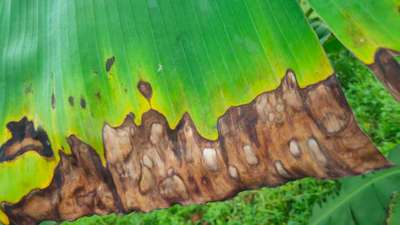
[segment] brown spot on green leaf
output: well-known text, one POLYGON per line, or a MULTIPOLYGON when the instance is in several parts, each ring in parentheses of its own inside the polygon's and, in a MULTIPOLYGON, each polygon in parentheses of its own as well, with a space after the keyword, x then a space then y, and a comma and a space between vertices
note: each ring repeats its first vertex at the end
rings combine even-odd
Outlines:
POLYGON ((52 109, 55 109, 56 103, 56 99, 54 93, 53 93, 51 97, 51 105, 52 109))
POLYGON ((72 106, 74 106, 74 100, 73 96, 69 96, 68 99, 69 104, 72 106))
POLYGON ((115 61, 115 56, 113 56, 111 57, 106 60, 106 72, 109 72, 111 69, 115 61))
POLYGON ((98 90, 95 94, 96 98, 99 100, 101 100, 101 94, 98 90))
POLYGON ((152 96, 152 88, 149 82, 147 82, 142 80, 141 79, 138 83, 137 87, 140 92, 146 99, 150 100, 152 96))
POLYGON ((82 109, 85 109, 86 107, 86 101, 82 96, 80 100, 80 105, 82 109))

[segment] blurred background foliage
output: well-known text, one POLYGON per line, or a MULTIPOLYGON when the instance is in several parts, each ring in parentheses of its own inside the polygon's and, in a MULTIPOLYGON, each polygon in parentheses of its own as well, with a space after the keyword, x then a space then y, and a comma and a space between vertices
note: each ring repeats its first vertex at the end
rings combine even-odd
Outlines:
POLYGON ((340 185, 340 192, 336 195, 331 195, 326 202, 320 205, 315 205, 311 218, 308 225, 373 225, 400 225, 400 146, 389 152, 388 159, 394 164, 391 168, 375 171, 364 175, 342 178, 338 182, 340 185))
MULTIPOLYGON (((158 210, 148 213, 133 213, 126 215, 91 216, 82 218, 74 222, 66 222, 62 224, 127 224, 148 225, 168 224, 175 225, 188 224, 205 225, 218 224, 238 225, 242 224, 255 225, 266 224, 279 225, 283 224, 292 225, 308 224, 314 208, 318 205, 323 205, 326 199, 339 193, 341 185, 339 181, 324 181, 309 178, 292 182, 277 188, 263 188, 259 190, 247 191, 241 193, 233 199, 222 202, 209 203, 204 205, 174 206, 168 209, 158 210)), ((342 46, 328 30, 324 24, 312 10, 308 8, 307 4, 301 1, 312 26, 315 30, 329 57, 349 103, 352 108, 357 120, 361 127, 370 137, 383 154, 388 155, 391 149, 400 144, 400 105, 389 94, 366 66, 353 57, 351 53, 342 46)), ((54 222, 46 221, 42 225, 54 224, 54 222)))

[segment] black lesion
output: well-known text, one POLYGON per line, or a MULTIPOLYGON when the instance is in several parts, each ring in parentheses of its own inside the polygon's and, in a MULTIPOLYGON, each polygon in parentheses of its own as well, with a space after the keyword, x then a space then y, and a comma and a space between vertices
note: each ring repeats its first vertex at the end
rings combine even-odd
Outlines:
POLYGON ((69 96, 68 99, 68 103, 69 101, 70 106, 74 106, 74 97, 73 96, 69 96))
POLYGON ((111 57, 106 60, 106 72, 109 72, 111 69, 115 61, 115 56, 113 56, 111 57))
POLYGON ((5 161, 11 160, 24 153, 28 151, 35 151, 43 156, 48 157, 53 157, 53 151, 50 144, 48 137, 45 131, 41 127, 35 129, 33 122, 24 117, 19 121, 8 122, 7 127, 11 133, 13 137, 0 147, 0 162, 5 161))
POLYGON ((80 101, 80 105, 82 109, 85 109, 86 107, 86 100, 83 98, 81 98, 80 101))
POLYGON ((54 92, 51 96, 51 105, 52 109, 55 109, 56 105, 56 98, 54 92))

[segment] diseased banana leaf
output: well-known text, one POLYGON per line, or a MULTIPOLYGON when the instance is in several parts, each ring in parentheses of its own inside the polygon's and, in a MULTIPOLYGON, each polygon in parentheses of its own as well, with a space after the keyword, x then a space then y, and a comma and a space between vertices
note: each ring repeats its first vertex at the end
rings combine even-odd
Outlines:
POLYGON ((313 212, 313 216, 310 221, 310 225, 349 224, 366 225, 399 224, 394 221, 399 221, 400 216, 399 211, 399 200, 398 193, 400 190, 400 146, 396 149, 391 151, 388 158, 396 165, 393 168, 382 171, 374 172, 370 174, 347 178, 340 180, 341 185, 341 189, 338 196, 334 196, 325 203, 320 206, 316 206, 313 212))
MULTIPOLYGON (((243 189, 266 185, 275 186, 291 180, 307 176, 326 178, 357 174, 389 165, 358 127, 334 77, 334 73, 316 35, 312 30, 296 0, 219 0, 119 0, 115 1, 43 0, 6 0, 0 2, 0 137, 0 191, 0 199, 12 223, 31 224, 45 219, 64 220, 95 213, 146 211, 179 203, 184 204, 199 203, 227 198, 243 189)), ((6 224, 6 219, 0 213, 0 219, 6 224)))
MULTIPOLYGON (((151 0, 103 2, 71 1, 2 1, 1 37, 0 42, 4 48, 1 62, 2 86, 1 105, 5 106, 0 116, 2 129, 4 133, 7 122, 27 116, 47 131, 54 148, 68 148, 64 137, 69 134, 77 134, 97 149, 101 149, 100 134, 104 121, 117 125, 128 112, 136 113, 136 122, 140 122, 140 115, 150 108, 146 100, 135 87, 140 79, 151 83, 154 92, 151 100, 151 107, 164 114, 173 128, 178 123, 184 112, 188 112, 203 135, 214 140, 217 136, 215 122, 230 106, 248 103, 258 94, 264 91, 275 89, 289 68, 296 71, 296 76, 301 87, 323 80, 333 73, 328 61, 295 1, 290 0, 283 4, 279 1, 255 1, 251 3, 243 1, 161 1, 151 0)), ((3 143, 7 136, 1 135, 3 143)))
MULTIPOLYGON (((93 146, 103 158, 102 128, 105 122, 116 125, 130 112, 134 112, 136 122, 140 124, 141 114, 150 109, 150 105, 137 89, 137 83, 141 80, 149 82, 154 90, 151 100, 151 107, 166 116, 170 126, 174 128, 185 112, 189 113, 200 133, 211 140, 217 138, 216 120, 231 106, 247 103, 262 92, 275 89, 289 68, 294 70, 300 86, 304 87, 324 79, 333 73, 326 57, 295 1, 288 1, 284 5, 279 1, 167 1, 145 0, 131 1, 123 0, 110 2, 34 0, 30 1, 1 1, 0 44, 3 48, 0 63, 0 142, 4 143, 8 138, 6 124, 26 116, 47 132, 53 149, 70 152, 65 138, 73 133, 93 146)), ((0 201, 16 202, 22 194, 5 179, 0 182, 9 185, 0 196, 0 201)), ((44 182, 40 181, 28 181, 23 172, 7 174, 28 183, 44 182)), ((55 163, 42 161, 40 167, 47 168, 55 163)), ((53 171, 49 170, 49 174, 37 179, 49 180, 53 171)), ((30 158, 19 158, 27 165, 30 158)), ((0 174, 7 172, 1 169, 0 174)))
POLYGON ((378 77, 385 85, 392 94, 400 101, 400 65, 393 57, 399 55, 400 49, 400 1, 398 0, 335 0, 309 0, 311 5, 327 24, 338 39, 362 61, 370 66, 378 77))

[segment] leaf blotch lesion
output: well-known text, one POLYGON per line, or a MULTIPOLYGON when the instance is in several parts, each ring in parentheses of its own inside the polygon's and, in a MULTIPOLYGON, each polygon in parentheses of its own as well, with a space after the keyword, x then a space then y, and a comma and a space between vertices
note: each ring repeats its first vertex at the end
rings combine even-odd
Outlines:
POLYGON ((110 72, 111 69, 115 62, 115 56, 113 56, 109 58, 106 60, 106 66, 105 64, 106 68, 106 72, 110 72))
POLYGON ((18 156, 23 154, 28 151, 36 151, 41 155, 49 158, 54 156, 47 133, 40 127, 35 127, 32 121, 28 120, 28 117, 24 117, 18 121, 12 121, 7 124, 7 128, 10 132, 12 136, 7 142, 0 146, 0 162, 13 160, 18 156))
POLYGON ((152 96, 152 87, 149 82, 147 82, 142 80, 141 79, 138 83, 137 87, 140 93, 148 100, 150 100, 152 96))
POLYGON ((56 98, 54 93, 52 93, 51 98, 51 105, 52 109, 55 109, 56 105, 56 98))
POLYGON ((73 96, 69 96, 68 99, 68 101, 71 107, 72 106, 73 108, 74 104, 74 97, 73 96))
POLYGON ((99 100, 101 100, 101 95, 100 91, 98 91, 95 93, 95 97, 99 100))
POLYGON ((80 100, 80 105, 82 109, 86 109, 86 101, 82 96, 80 100))

